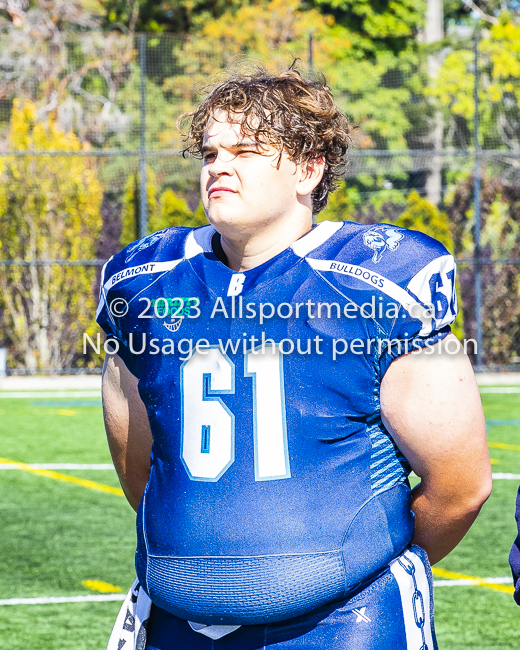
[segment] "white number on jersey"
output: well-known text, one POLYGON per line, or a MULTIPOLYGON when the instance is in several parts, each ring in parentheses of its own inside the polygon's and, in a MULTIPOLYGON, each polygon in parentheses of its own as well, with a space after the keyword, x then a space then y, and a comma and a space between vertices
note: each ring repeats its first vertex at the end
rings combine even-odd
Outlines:
MULTIPOLYGON (((234 363, 217 348, 210 348, 205 355, 197 352, 181 367, 182 429, 181 458, 191 479, 202 481, 217 481, 234 461, 235 447, 235 417, 218 395, 235 393, 234 369, 234 363)), ((255 477, 257 481, 290 478, 290 470, 287 443, 282 357, 278 349, 267 348, 263 354, 253 351, 245 354, 244 375, 253 379, 253 399, 254 453, 255 477)))
POLYGON ((234 461, 234 417, 218 395, 235 392, 234 379, 235 368, 231 360, 217 348, 210 348, 207 354, 196 353, 181 367, 182 431, 181 456, 190 477, 197 480, 217 481, 234 461))
POLYGON ((282 357, 277 347, 273 355, 272 348, 267 348, 264 354, 252 351, 245 356, 245 375, 253 377, 253 408, 255 447, 255 480, 271 480, 291 477, 290 473, 287 443, 287 434, 285 416, 285 403, 283 379, 282 357))
POLYGON ((455 281, 455 263, 452 255, 446 255, 435 259, 418 272, 409 283, 407 287, 421 302, 430 308, 431 317, 423 321, 423 327, 420 332, 420 336, 429 336, 433 330, 442 328, 455 320, 457 313, 457 303, 455 281))

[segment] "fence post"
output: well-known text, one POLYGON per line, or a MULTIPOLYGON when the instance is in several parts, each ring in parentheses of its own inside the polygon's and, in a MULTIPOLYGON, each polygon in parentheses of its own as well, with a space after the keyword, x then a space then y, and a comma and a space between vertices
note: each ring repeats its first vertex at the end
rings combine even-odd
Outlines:
POLYGON ((7 348, 4 347, 0 347, 0 377, 5 377, 7 374, 7 348))
POLYGON ((475 111, 474 124, 474 154, 475 158, 474 171, 474 245, 475 269, 475 302, 476 336, 477 347, 476 356, 476 370, 480 372, 483 368, 483 357, 482 304, 481 245, 480 247, 481 231, 481 180, 480 157, 479 128, 479 73, 478 69, 479 49, 479 33, 477 29, 474 38, 474 107, 475 111))
POLYGON ((139 213, 139 238, 146 236, 148 228, 147 219, 147 206, 148 202, 147 198, 146 131, 146 88, 145 84, 146 74, 146 34, 140 34, 139 41, 140 82, 140 155, 139 159, 140 169, 140 190, 139 213))

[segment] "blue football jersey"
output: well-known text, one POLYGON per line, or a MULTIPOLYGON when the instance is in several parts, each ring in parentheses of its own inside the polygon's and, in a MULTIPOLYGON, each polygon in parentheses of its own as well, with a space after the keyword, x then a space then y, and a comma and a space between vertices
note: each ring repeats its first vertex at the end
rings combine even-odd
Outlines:
POLYGON ((104 267, 97 320, 138 382, 139 393, 147 409, 153 437, 150 477, 137 513, 137 576, 155 604, 181 618, 207 624, 255 624, 289 619, 360 591, 409 545, 413 534, 413 515, 410 510, 409 466, 381 421, 379 395, 382 378, 393 359, 443 339, 456 316, 455 261, 440 243, 421 233, 386 225, 322 222, 280 254, 256 268, 237 274, 217 259, 212 248, 213 227, 166 229, 134 243, 113 257, 104 267))
POLYGON ((517 525, 518 533, 510 551, 509 560, 513 578, 514 588, 515 586, 514 596, 515 602, 520 606, 520 488, 519 486, 516 502, 516 512, 515 517, 517 525))

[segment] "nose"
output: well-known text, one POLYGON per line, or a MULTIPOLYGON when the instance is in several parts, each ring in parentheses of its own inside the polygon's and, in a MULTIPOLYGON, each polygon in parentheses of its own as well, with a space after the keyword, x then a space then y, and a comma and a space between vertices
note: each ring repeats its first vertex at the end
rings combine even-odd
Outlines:
POLYGON ((225 151, 217 153, 213 160, 207 163, 207 166, 209 175, 216 178, 222 175, 233 175, 233 167, 230 165, 237 156, 225 151))

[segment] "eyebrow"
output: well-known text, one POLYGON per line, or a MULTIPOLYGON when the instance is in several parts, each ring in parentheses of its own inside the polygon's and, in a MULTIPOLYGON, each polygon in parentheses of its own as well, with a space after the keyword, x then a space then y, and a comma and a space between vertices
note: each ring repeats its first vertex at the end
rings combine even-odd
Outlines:
MULTIPOLYGON (((230 150, 235 150, 244 147, 258 149, 260 148, 260 144, 255 141, 238 141, 232 145, 224 148, 230 150)), ((204 145, 201 149, 201 153, 203 154, 215 151, 216 147, 209 145, 204 145)))

